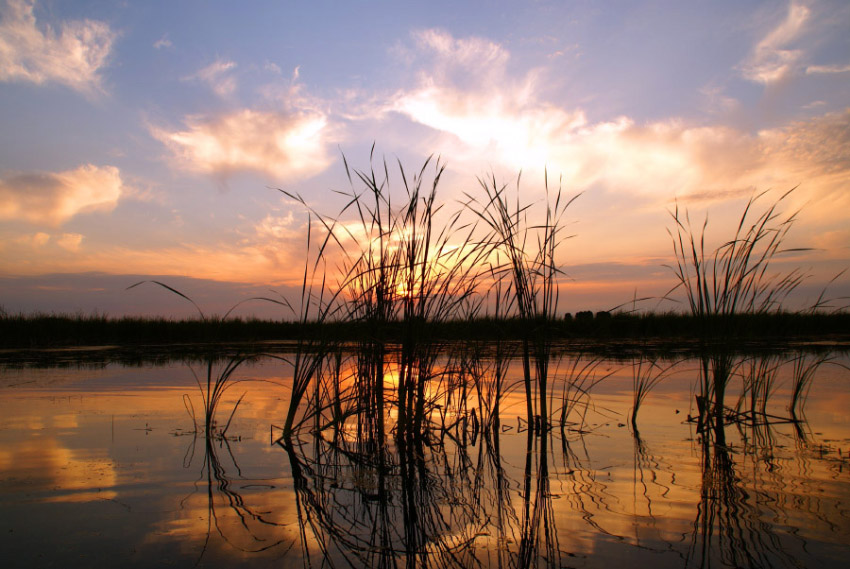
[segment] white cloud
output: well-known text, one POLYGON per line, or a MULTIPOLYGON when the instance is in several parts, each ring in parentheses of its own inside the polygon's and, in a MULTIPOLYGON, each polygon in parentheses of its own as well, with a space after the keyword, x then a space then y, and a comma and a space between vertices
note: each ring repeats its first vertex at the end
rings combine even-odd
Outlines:
POLYGON ((740 67, 741 74, 748 80, 765 84, 773 83, 782 79, 792 72, 797 66, 803 55, 803 51, 791 47, 803 32, 811 14, 810 9, 799 2, 791 1, 785 20, 767 34, 755 47, 749 58, 740 67))
POLYGON ((268 215, 256 225, 256 230, 258 237, 262 240, 292 238, 296 231, 294 228, 295 220, 293 212, 291 211, 284 216, 268 215))
POLYGON ((543 164, 548 159, 546 142, 558 134, 576 130, 587 122, 582 111, 566 111, 561 108, 540 103, 535 98, 538 71, 533 69, 518 81, 510 77, 507 68, 509 53, 499 45, 481 38, 456 39, 443 31, 426 30, 415 33, 414 37, 420 56, 429 62, 419 74, 418 86, 411 90, 397 92, 388 105, 388 109, 402 114, 416 122, 455 136, 462 144, 482 150, 519 168, 527 164, 543 164))
POLYGON ((152 134, 172 151, 179 166, 189 170, 224 177, 237 172, 256 172, 278 180, 290 181, 315 175, 328 167, 331 161, 326 142, 328 124, 325 115, 315 111, 291 112, 259 111, 244 109, 212 117, 191 116, 186 118, 184 130, 152 129, 152 134))
POLYGON ((509 52, 498 44, 483 38, 474 37, 457 39, 445 31, 434 29, 416 31, 413 35, 420 51, 433 56, 436 64, 432 72, 436 71, 439 80, 444 80, 453 75, 458 79, 475 77, 476 82, 487 78, 498 79, 503 76, 510 57, 509 52))
MULTIPOLYGON (((824 195, 843 204, 850 173, 850 110, 755 134, 726 125, 698 124, 676 118, 640 124, 630 116, 592 123, 581 108, 557 107, 539 99, 537 84, 538 71, 533 70, 517 81, 502 64, 509 59, 502 49, 481 40, 459 41, 435 33, 420 35, 417 46, 433 59, 419 71, 419 83, 412 89, 396 92, 387 107, 435 130, 438 152, 452 157, 453 166, 503 169, 539 171, 546 165, 550 175, 562 175, 563 187, 576 191, 599 189, 611 195, 634 196, 655 208, 677 197, 688 200, 723 201, 768 188, 787 189, 801 183, 808 197, 824 204, 824 195), (465 69, 470 76, 478 73, 475 53, 497 64, 468 84, 460 85, 465 69)), ((770 34, 763 46, 779 45, 797 33, 808 12, 792 7, 790 21, 770 34)), ((420 149, 432 153, 435 137, 424 137, 432 147, 420 149)), ((835 211, 822 213, 832 219, 845 214, 835 211)), ((721 106, 734 107, 736 102, 723 100, 721 106)))
POLYGON ((837 74, 850 72, 850 63, 845 65, 814 65, 806 67, 806 74, 837 74))
POLYGON ((173 44, 168 38, 166 34, 164 36, 155 42, 154 41, 153 47, 156 49, 170 48, 173 44))
POLYGON ((221 60, 216 61, 200 70, 194 74, 185 78, 188 80, 199 80, 207 83, 218 96, 225 98, 234 94, 236 90, 237 86, 236 80, 231 73, 237 66, 236 62, 221 60))
MULTIPOLYGON (((268 61, 263 64, 263 69, 275 75, 281 75, 282 71, 280 67, 276 64, 268 61)), ((298 68, 296 66, 296 79, 297 77, 297 72, 298 68)))
POLYGON ((38 84, 53 82, 59 83, 81 92, 89 94, 102 90, 100 72, 107 62, 116 35, 105 22, 90 20, 60 22, 58 30, 49 24, 37 25, 33 10, 34 2, 29 0, 8 0, 0 13, 0 81, 26 81, 38 84))
POLYGON ((847 190, 850 185, 850 107, 843 112, 829 113, 809 120, 795 122, 785 126, 760 132, 758 136, 759 145, 765 159, 760 165, 765 183, 792 185, 800 184, 811 202, 805 206, 806 211, 826 223, 847 219, 847 213, 850 209, 850 194, 847 190))
POLYGON ((100 167, 88 164, 74 170, 58 173, 32 173, 20 174, 0 181, 0 219, 25 221, 57 226, 80 213, 95 211, 111 211, 122 196, 123 186, 119 170, 111 166, 100 167))

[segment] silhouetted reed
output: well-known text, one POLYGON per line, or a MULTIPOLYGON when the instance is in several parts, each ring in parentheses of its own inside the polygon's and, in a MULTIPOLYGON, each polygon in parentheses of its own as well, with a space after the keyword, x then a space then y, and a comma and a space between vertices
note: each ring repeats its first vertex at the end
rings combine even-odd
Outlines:
POLYGON ((560 401, 561 408, 555 410, 562 433, 567 426, 581 429, 585 422, 587 414, 591 406, 590 393, 594 387, 612 375, 614 371, 610 369, 606 370, 599 369, 603 361, 600 357, 579 354, 567 356, 567 363, 563 362, 564 357, 559 357, 555 376, 560 377, 562 390, 560 401))
POLYGON ((445 166, 430 157, 411 178, 399 163, 398 173, 403 191, 400 197, 391 192, 389 166, 384 162, 379 174, 374 165, 367 171, 346 169, 352 188, 343 207, 335 218, 318 213, 299 196, 284 192, 304 205, 316 216, 326 233, 320 256, 339 258, 339 274, 334 284, 335 316, 362 325, 355 379, 364 417, 376 422, 378 439, 383 440, 386 429, 386 404, 391 402, 396 410, 395 427, 396 436, 420 436, 425 430, 428 414, 437 404, 429 394, 428 384, 440 381, 442 372, 435 368, 439 348, 430 335, 430 325, 447 321, 476 310, 476 279, 485 251, 471 239, 475 228, 459 224, 460 212, 448 216, 444 223, 436 223, 441 207, 435 202, 438 185, 445 166), (395 386, 386 385, 388 359, 391 354, 395 364, 395 386), (387 331, 389 324, 400 324, 400 338, 388 338, 387 331), (339 248, 332 253, 324 247, 330 242, 339 248), (352 214, 354 223, 341 221, 352 214), (433 174, 427 174, 433 161, 433 174), (391 347, 390 340, 399 341, 391 347))
MULTIPOLYGON (((222 426, 217 419, 217 412, 226 391, 243 380, 233 380, 233 373, 250 358, 242 355, 224 358, 224 364, 220 371, 216 369, 220 357, 213 345, 205 358, 206 372, 200 377, 194 369, 190 368, 199 390, 201 396, 203 408, 203 430, 207 439, 215 438, 226 439, 226 434, 236 412, 244 397, 245 393, 236 400, 227 419, 222 426)), ((151 283, 159 286, 191 303, 199 314, 203 321, 208 322, 208 318, 197 303, 184 293, 160 281, 151 280, 136 283, 126 288, 129 290, 146 283, 151 283)), ((260 300, 292 308, 285 299, 278 300, 269 298, 257 297, 237 303, 234 307, 227 311, 221 319, 215 319, 213 323, 224 322, 234 309, 241 304, 250 300, 260 300)), ((192 418, 196 431, 199 429, 191 398, 184 394, 184 405, 192 418)))
POLYGON ((676 263, 671 267, 678 283, 668 294, 680 289, 684 291, 689 312, 698 319, 703 346, 702 383, 700 414, 705 420, 712 416, 716 422, 724 422, 726 388, 736 366, 729 346, 736 336, 736 318, 743 314, 760 314, 781 310, 785 298, 800 285, 806 275, 797 268, 785 274, 770 272, 772 262, 777 255, 804 249, 783 249, 783 243, 796 218, 796 212, 785 216, 778 209, 793 190, 782 195, 759 213, 756 209, 758 200, 764 196, 765 192, 752 196, 745 205, 733 236, 712 251, 706 250, 707 215, 700 230, 693 227, 687 211, 680 211, 678 205, 671 214, 674 224, 670 233, 676 263))
POLYGON ((493 255, 500 254, 505 260, 496 267, 495 272, 508 274, 512 284, 504 293, 512 297, 510 303, 523 324, 521 357, 523 365, 527 420, 532 430, 539 428, 546 432, 551 419, 548 404, 549 368, 552 345, 550 325, 556 319, 559 295, 558 277, 562 272, 556 254, 564 239, 566 210, 578 196, 566 200, 560 187, 550 195, 548 172, 545 181, 545 214, 539 223, 529 222, 529 214, 533 212, 533 204, 524 204, 520 202, 519 176, 513 198, 509 195, 507 184, 500 185, 494 177, 478 179, 485 196, 480 199, 468 193, 466 207, 484 222, 490 233, 485 242, 493 255))
POLYGON ((631 426, 636 438, 638 438, 637 416, 640 409, 649 392, 653 389, 670 374, 674 367, 675 363, 664 366, 659 363, 657 357, 647 355, 642 351, 638 357, 631 362, 633 400, 630 418, 631 426))
POLYGON ((791 383, 791 399, 788 408, 794 421, 804 419, 804 407, 816 373, 823 365, 834 365, 847 370, 847 366, 837 360, 837 353, 830 351, 819 353, 810 353, 800 350, 790 360, 792 368, 791 383))

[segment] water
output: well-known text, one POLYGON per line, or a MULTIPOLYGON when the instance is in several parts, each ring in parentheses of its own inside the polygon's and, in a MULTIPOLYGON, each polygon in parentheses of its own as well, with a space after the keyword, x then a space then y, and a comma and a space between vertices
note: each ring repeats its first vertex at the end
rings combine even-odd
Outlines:
MULTIPOLYGON (((602 567, 649 564, 656 567, 845 567, 850 545, 850 373, 836 364, 819 367, 805 403, 805 422, 787 422, 792 369, 782 356, 767 406, 771 424, 733 421, 721 429, 702 430, 687 417, 697 415, 698 361, 681 361, 649 394, 637 417, 638 433, 631 428, 632 372, 629 362, 598 361, 599 382, 572 412, 567 428, 528 436, 523 389, 517 386, 503 402, 500 428, 490 435, 444 410, 443 426, 415 445, 396 444, 391 433, 384 447, 356 434, 360 418, 350 416, 339 431, 329 427, 316 437, 308 423, 291 446, 278 440, 290 399, 292 366, 276 358, 244 363, 233 374, 219 404, 216 429, 207 436, 202 424, 207 367, 203 362, 160 365, 5 369, 0 373, 0 546, 6 567, 305 567, 309 566, 360 567, 602 567), (243 393, 225 433, 221 432, 243 393)), ((733 376, 725 403, 735 406, 743 379, 733 376)), ((516 361, 509 367, 509 384, 522 373, 516 361)), ((557 411, 561 386, 553 381, 553 411, 557 411)), ((471 389, 466 395, 469 408, 478 400, 471 389)), ((212 377, 226 364, 215 362, 212 377)), ((835 361, 848 365, 846 354, 835 361)))

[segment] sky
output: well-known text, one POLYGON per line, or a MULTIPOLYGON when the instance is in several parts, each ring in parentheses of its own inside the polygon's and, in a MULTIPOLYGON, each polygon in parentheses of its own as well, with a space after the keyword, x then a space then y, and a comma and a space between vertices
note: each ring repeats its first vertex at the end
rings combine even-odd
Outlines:
MULTIPOLYGON (((298 193, 315 210, 334 216, 351 187, 343 162, 363 170, 387 160, 391 187, 401 191, 398 165, 413 173, 432 155, 447 167, 437 194, 447 211, 463 209, 464 195, 481 195, 481 176, 518 188, 522 201, 542 208, 546 178, 575 199, 565 218, 570 235, 557 254, 565 274, 560 302, 564 311, 607 309, 639 297, 659 298, 673 286, 670 212, 678 205, 699 227, 707 214, 709 242, 727 239, 750 196, 768 191, 757 203, 767 205, 794 187, 781 211, 799 212, 786 244, 810 250, 778 257, 777 269, 802 268, 808 275, 793 302, 808 304, 837 273, 850 266, 850 5, 846 1, 402 2, 288 2, 0 0, 0 306, 6 311, 184 316, 195 310, 183 300, 156 286, 126 287, 145 279, 157 279, 183 291, 208 313, 219 313, 250 296, 291 293, 303 270, 307 221, 306 209, 276 190, 298 193)), ((844 275, 830 285, 829 296, 850 296, 850 279, 844 275)), ((242 313, 281 317, 276 306, 247 306, 242 313)))

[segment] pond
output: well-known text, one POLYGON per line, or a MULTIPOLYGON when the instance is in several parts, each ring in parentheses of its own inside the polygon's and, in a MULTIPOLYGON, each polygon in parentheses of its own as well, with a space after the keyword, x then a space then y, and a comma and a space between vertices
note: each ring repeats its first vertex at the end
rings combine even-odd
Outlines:
MULTIPOLYGON (((500 360, 503 390, 493 408, 494 355, 484 352, 460 365, 442 350, 433 361, 441 380, 430 374, 420 436, 399 436, 399 407, 388 403, 377 415, 352 406, 357 359, 344 353, 323 363, 325 381, 308 383, 290 436, 282 437, 293 391, 295 354, 136 365, 5 366, 0 373, 0 543, 6 567, 599 567, 845 567, 850 548, 850 375, 846 351, 735 356, 730 372, 723 419, 707 425, 699 409, 705 362, 695 357, 657 358, 640 354, 611 360, 566 352, 551 356, 546 413, 553 419, 529 427, 522 363, 516 356, 500 360), (632 425, 635 388, 653 380, 632 425), (794 380, 810 370, 801 398, 792 406, 794 380), (466 374, 485 379, 457 385, 451 378, 466 374)), ((400 365, 389 355, 381 368, 385 401, 398 397, 400 365)))

